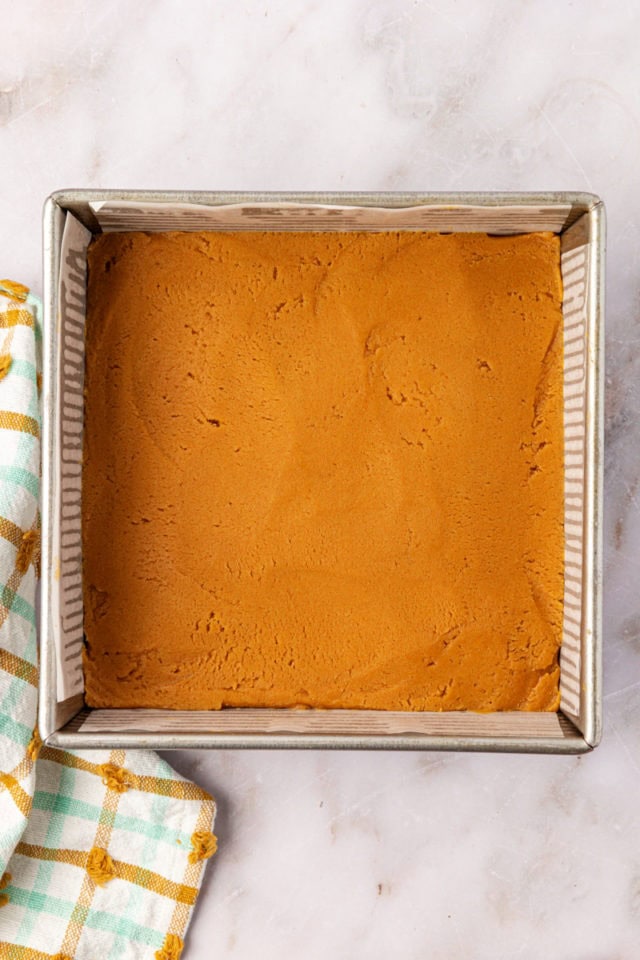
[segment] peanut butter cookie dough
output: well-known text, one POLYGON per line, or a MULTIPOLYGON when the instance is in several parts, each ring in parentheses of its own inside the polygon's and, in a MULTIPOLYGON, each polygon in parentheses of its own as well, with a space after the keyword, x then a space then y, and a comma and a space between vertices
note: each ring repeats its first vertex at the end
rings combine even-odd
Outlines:
POLYGON ((94 239, 89 255, 83 509, 86 701, 92 706, 216 709, 226 706, 293 706, 406 710, 557 710, 563 588, 562 293, 558 238, 548 233, 506 237, 394 233, 223 233, 107 234, 94 239))

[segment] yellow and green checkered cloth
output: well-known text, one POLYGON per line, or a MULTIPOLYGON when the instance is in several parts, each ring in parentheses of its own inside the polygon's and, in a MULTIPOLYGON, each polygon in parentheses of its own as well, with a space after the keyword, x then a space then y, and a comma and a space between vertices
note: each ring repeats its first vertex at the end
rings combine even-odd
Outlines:
POLYGON ((126 751, 71 753, 41 746, 35 727, 37 691, 37 647, 34 601, 39 562, 40 375, 39 370, 39 303, 19 283, 0 282, 0 959, 18 960, 177 960, 182 950, 184 936, 202 878, 205 861, 215 852, 214 801, 206 792, 182 778, 152 752, 126 751))

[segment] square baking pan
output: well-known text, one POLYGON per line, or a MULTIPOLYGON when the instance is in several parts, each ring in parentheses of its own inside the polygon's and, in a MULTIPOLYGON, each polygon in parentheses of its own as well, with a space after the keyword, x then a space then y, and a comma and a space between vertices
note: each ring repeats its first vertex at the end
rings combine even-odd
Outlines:
POLYGON ((229 193, 71 190, 52 193, 44 207, 44 355, 42 457, 42 562, 39 727, 43 741, 62 748, 311 748, 463 750, 510 752, 579 753, 593 749, 601 737, 601 674, 604 207, 596 195, 580 193, 469 193, 447 194, 397 193, 229 193), (81 515, 86 249, 92 235, 105 231, 217 230, 419 230, 437 232, 481 232, 498 235, 551 231, 560 235, 563 285, 565 517, 565 582, 561 666, 561 706, 559 712, 402 712, 361 710, 225 709, 218 711, 166 711, 154 709, 91 709, 84 704, 82 667, 83 623, 81 515))

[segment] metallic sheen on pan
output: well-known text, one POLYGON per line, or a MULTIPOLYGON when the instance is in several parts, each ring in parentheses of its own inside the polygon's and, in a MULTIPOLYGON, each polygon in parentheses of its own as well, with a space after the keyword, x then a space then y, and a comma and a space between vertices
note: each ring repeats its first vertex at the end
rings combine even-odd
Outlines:
POLYGON ((602 542, 604 254, 604 204, 593 194, 565 192, 541 193, 261 193, 68 190, 51 194, 44 206, 44 338, 42 461, 42 578, 40 608, 39 730, 49 744, 68 749, 95 748, 274 748, 467 750, 494 752, 577 754, 590 750, 600 741, 602 720, 601 642, 602 542), (426 732, 380 732, 382 718, 372 718, 367 732, 366 712, 354 723, 314 710, 313 730, 301 732, 293 710, 269 711, 270 722, 252 724, 245 718, 260 713, 254 710, 240 718, 237 711, 193 712, 193 721, 176 716, 173 730, 169 713, 160 724, 152 711, 138 710, 128 727, 121 721, 109 722, 117 711, 93 711, 85 707, 80 694, 58 704, 56 689, 56 657, 52 627, 52 602, 64 585, 53 554, 56 490, 60 470, 58 381, 61 359, 57 354, 57 326, 61 322, 58 289, 61 238, 67 211, 95 233, 100 229, 90 204, 104 202, 160 203, 164 205, 191 204, 210 206, 296 203, 310 205, 401 208, 422 205, 438 207, 443 215, 472 205, 499 214, 505 208, 541 208, 557 216, 559 208, 569 208, 565 227, 581 223, 588 238, 588 269, 585 314, 586 379, 584 476, 581 485, 583 534, 582 540, 580 656, 577 686, 580 703, 579 715, 560 715, 551 736, 544 729, 555 716, 536 722, 540 715, 424 715, 426 732))

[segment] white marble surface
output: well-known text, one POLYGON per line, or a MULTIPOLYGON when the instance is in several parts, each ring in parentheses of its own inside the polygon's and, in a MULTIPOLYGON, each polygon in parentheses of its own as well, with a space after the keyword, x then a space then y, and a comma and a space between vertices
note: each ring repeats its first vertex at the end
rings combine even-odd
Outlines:
POLYGON ((40 289, 40 210, 49 191, 67 186, 304 189, 589 189, 606 199, 609 220, 606 503, 605 738, 598 750, 582 759, 464 755, 195 752, 172 755, 175 766, 215 792, 220 802, 220 852, 211 865, 188 942, 187 960, 278 958, 373 960, 495 960, 549 956, 559 960, 638 960, 640 945, 640 192, 637 172, 640 153, 640 6, 633 2, 527 0, 299 0, 218 2, 165 0, 59 0, 55 3, 0 0, 0 157, 0 272, 40 289))

